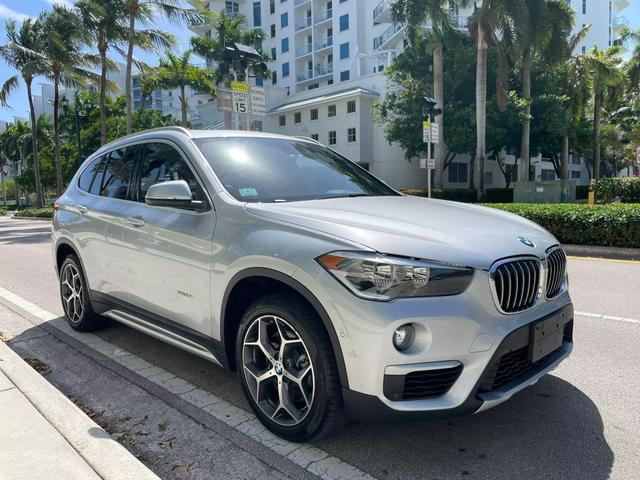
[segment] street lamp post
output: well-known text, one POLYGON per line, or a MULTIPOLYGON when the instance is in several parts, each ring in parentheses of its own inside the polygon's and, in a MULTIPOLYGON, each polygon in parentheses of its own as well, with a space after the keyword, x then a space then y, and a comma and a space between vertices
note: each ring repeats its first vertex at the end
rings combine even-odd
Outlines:
MULTIPOLYGON (((79 95, 78 90, 75 93, 75 127, 76 131, 77 151, 77 156, 78 164, 82 161, 82 157, 81 130, 80 117, 85 115, 80 111, 82 104, 79 95)), ((68 115, 69 105, 69 101, 64 94, 61 101, 61 105, 65 114, 65 116, 68 115)))

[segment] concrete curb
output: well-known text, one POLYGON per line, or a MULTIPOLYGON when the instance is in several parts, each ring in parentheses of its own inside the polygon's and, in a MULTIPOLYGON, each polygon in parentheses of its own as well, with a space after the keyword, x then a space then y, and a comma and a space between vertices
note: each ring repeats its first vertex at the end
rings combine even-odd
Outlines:
POLYGON ((52 219, 50 218, 33 217, 19 216, 11 216, 10 218, 14 219, 25 220, 31 220, 44 221, 51 222, 52 219))
POLYGON ((626 248, 599 246, 577 245, 563 245, 565 252, 569 255, 573 256, 599 258, 625 260, 640 260, 640 248, 626 248))
POLYGON ((78 453, 95 471, 104 480, 159 480, 159 478, 87 416, 72 402, 26 363, 5 344, 0 342, 0 369, 41 414, 73 447, 78 453))

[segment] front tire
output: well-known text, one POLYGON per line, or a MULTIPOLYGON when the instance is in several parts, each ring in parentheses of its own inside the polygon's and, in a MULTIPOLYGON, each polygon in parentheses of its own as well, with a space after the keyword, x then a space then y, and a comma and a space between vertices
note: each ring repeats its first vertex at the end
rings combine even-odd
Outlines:
POLYGON ((105 323, 104 319, 95 313, 91 304, 89 289, 79 261, 74 254, 67 256, 61 266, 59 278, 61 300, 66 319, 69 325, 76 330, 84 332, 94 331, 103 327, 105 323))
POLYGON ((236 350, 236 364, 246 398, 258 418, 270 431, 289 441, 301 442, 327 434, 342 425, 345 417, 337 368, 330 341, 315 311, 297 297, 290 295, 268 295, 255 302, 243 315, 237 337, 236 350))

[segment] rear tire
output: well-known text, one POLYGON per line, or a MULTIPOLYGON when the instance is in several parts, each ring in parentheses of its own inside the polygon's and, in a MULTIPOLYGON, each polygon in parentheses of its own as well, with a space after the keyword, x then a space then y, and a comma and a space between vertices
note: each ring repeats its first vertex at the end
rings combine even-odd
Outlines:
POLYGON ((61 266, 59 278, 61 300, 65 314, 65 318, 70 326, 76 330, 83 332, 87 332, 97 330, 105 326, 105 319, 94 312, 91 302, 89 289, 79 260, 76 255, 70 254, 65 259, 61 266))
POLYGON ((330 433, 341 426, 346 418, 343 404, 337 367, 330 341, 317 314, 312 308, 295 296, 278 294, 262 297, 249 307, 242 317, 236 340, 236 364, 243 389, 248 402, 258 418, 271 432, 289 441, 302 442, 330 433))

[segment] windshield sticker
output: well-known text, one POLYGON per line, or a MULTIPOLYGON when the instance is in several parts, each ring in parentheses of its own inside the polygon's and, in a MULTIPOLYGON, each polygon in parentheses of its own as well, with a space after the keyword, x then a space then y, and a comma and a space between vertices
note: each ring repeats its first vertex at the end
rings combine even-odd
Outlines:
POLYGON ((253 188, 243 188, 238 190, 240 196, 245 197, 254 197, 258 195, 257 189, 253 188))

